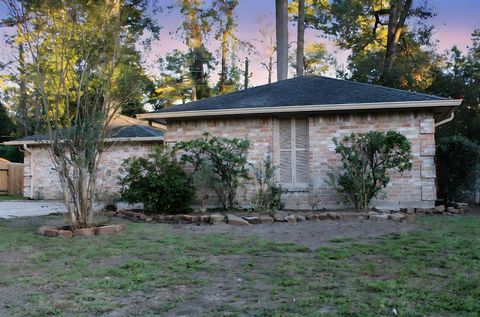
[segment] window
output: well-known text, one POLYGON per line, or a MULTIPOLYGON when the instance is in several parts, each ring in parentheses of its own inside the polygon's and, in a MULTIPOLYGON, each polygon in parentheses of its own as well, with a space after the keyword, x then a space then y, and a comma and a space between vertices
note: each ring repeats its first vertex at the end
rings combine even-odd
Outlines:
POLYGON ((308 187, 309 179, 308 167, 309 163, 308 152, 308 118, 297 118, 293 119, 279 119, 279 145, 280 151, 279 155, 280 161, 280 183, 286 187, 300 188, 304 188, 308 187))

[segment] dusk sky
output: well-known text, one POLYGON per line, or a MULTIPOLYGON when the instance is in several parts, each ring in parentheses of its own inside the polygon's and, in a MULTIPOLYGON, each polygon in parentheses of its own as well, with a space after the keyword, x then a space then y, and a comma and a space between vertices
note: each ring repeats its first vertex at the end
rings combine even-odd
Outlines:
MULTIPOLYGON (((456 45, 464 51, 470 43, 470 37, 475 28, 480 28, 480 0, 430 0, 430 4, 437 15, 429 21, 435 26, 435 37, 438 41, 438 51, 442 52, 456 45)), ((150 51, 144 53, 148 73, 152 75, 158 74, 158 68, 155 62, 158 58, 175 49, 186 50, 179 33, 175 34, 182 20, 178 7, 169 12, 155 14, 158 24, 163 27, 160 36, 160 40, 154 42, 150 51)), ((238 38, 256 44, 254 40, 259 38, 259 17, 270 17, 264 20, 264 24, 268 22, 273 23, 275 0, 241 0, 236 12, 238 19, 238 38)), ((340 67, 344 67, 348 52, 340 51, 325 39, 319 37, 319 31, 307 30, 306 44, 317 41, 324 42, 329 47, 329 52, 337 58, 340 67)), ((250 56, 252 77, 251 85, 263 84, 267 82, 267 71, 260 66, 258 53, 252 52, 250 56)), ((7 60, 12 52, 8 47, 4 46, 0 48, 0 55, 3 59, 7 60)), ((296 25, 291 23, 290 28, 292 41, 295 41, 296 25)), ((218 43, 212 38, 208 47, 213 51, 218 47, 218 43)), ((156 3, 165 6, 177 2, 172 0, 162 0, 156 3)), ((239 59, 242 64, 246 53, 239 52, 239 59)), ((214 70, 212 76, 214 80, 218 71, 214 70)), ((335 73, 331 72, 330 77, 335 73)))

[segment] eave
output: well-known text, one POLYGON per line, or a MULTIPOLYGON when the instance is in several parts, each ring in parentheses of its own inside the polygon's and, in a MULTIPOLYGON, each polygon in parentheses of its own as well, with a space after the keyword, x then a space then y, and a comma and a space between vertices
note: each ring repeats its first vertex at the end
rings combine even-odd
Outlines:
POLYGON ((156 119, 183 119, 187 118, 216 117, 247 115, 256 115, 291 113, 315 113, 345 111, 357 111, 380 110, 387 111, 405 109, 445 108, 452 107, 458 107, 462 103, 462 99, 447 99, 443 100, 414 101, 404 102, 361 103, 339 104, 313 105, 284 106, 270 107, 237 108, 231 109, 200 110, 188 111, 154 112, 137 115, 139 119, 149 120, 156 119))

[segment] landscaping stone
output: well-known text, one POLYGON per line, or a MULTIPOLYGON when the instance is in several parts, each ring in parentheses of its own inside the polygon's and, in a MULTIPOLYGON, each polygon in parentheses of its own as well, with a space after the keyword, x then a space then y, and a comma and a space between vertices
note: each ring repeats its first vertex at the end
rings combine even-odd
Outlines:
POLYGON ((318 214, 309 214, 311 215, 307 215, 306 218, 308 220, 318 220, 318 214))
POLYGON ((274 216, 274 221, 277 222, 283 222, 285 221, 285 217, 288 216, 283 212, 277 212, 274 216))
POLYGON ((117 233, 118 232, 120 232, 125 231, 126 225, 122 223, 123 224, 117 224, 115 225, 117 233))
POLYGON ((117 232, 117 227, 114 225, 109 225, 105 226, 99 227, 94 228, 94 231, 96 235, 111 234, 113 234, 117 232))
POLYGON ((460 211, 454 207, 448 207, 447 210, 447 212, 454 214, 456 214, 460 213, 460 211))
POLYGON ((373 212, 369 212, 368 217, 373 220, 388 220, 389 216, 389 214, 373 212))
POLYGON ((75 229, 73 232, 73 236, 83 236, 87 237, 95 235, 94 229, 92 228, 83 228, 81 229, 75 229))
POLYGON ((340 219, 340 216, 335 212, 328 212, 327 215, 327 219, 336 220, 340 219))
POLYGON ((317 216, 319 220, 327 220, 329 218, 329 214, 327 213, 319 213, 317 216))
POLYGON ((389 219, 390 219, 394 221, 403 221, 405 219, 405 215, 401 213, 395 213, 390 215, 389 214, 389 219))
POLYGON ((221 214, 213 214, 211 215, 210 216, 210 223, 223 222, 225 220, 225 216, 221 214))
POLYGON ((71 237, 73 236, 73 232, 69 230, 59 230, 58 233, 58 237, 71 237))
POLYGON ((147 216, 145 214, 137 212, 135 212, 134 211, 133 216, 134 219, 143 221, 147 220, 147 216))
POLYGON ((269 224, 274 222, 274 218, 268 215, 262 215, 258 218, 260 218, 260 223, 263 224, 269 224))
POLYGON ((200 223, 201 221, 201 216, 199 215, 194 215, 193 217, 192 215, 191 222, 194 223, 200 223))
POLYGON ((49 229, 56 229, 55 227, 47 226, 41 226, 38 230, 38 234, 43 235, 45 235, 45 231, 49 229))
POLYGON ((260 224, 260 218, 256 216, 251 216, 247 217, 243 217, 243 219, 245 219, 250 224, 260 224))
POLYGON ((400 208, 400 210, 399 211, 403 213, 410 214, 411 214, 415 213, 415 209, 413 208, 400 208))
POLYGON ((299 222, 306 221, 306 217, 302 215, 297 215, 297 222, 299 222))
POLYGON ((54 237, 58 236, 58 234, 59 230, 54 228, 48 228, 50 229, 45 229, 44 231, 44 235, 48 237, 54 237))
POLYGON ((188 215, 184 214, 186 215, 181 215, 180 218, 182 221, 192 222, 193 215, 192 217, 192 215, 188 215))
POLYGON ((404 215, 406 220, 408 221, 412 221, 416 220, 416 214, 411 214, 406 213, 402 214, 404 215))
POLYGON ((439 206, 435 206, 435 209, 434 207, 436 213, 443 213, 445 210, 445 205, 437 205, 439 206))
POLYGON ((228 214, 230 215, 227 215, 227 222, 232 225, 249 225, 249 222, 239 217, 232 214, 228 214))
POLYGON ((200 222, 205 224, 210 223, 210 216, 208 215, 201 215, 200 218, 200 222))
POLYGON ((297 222, 297 216, 295 215, 289 215, 285 217, 284 220, 289 223, 292 224, 297 222))

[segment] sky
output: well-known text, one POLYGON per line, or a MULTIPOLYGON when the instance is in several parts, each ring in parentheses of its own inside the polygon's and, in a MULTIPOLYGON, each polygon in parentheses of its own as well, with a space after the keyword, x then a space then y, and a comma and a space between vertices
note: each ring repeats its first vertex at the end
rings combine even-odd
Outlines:
MULTIPOLYGON (((471 34, 476 28, 480 28, 480 0, 429 0, 430 4, 436 14, 430 21, 435 27, 434 35, 438 42, 437 51, 442 52, 456 45, 464 51, 469 46, 471 34)), ((177 31, 181 24, 182 18, 177 8, 170 11, 166 10, 161 14, 156 14, 157 23, 162 27, 159 40, 153 42, 151 49, 144 53, 145 64, 148 74, 157 75, 159 70, 156 62, 158 58, 175 49, 186 50, 185 46, 177 31)), ((259 45, 255 40, 259 40, 259 19, 263 20, 263 24, 273 23, 274 13, 274 0, 241 0, 235 12, 238 19, 237 37, 242 40, 250 42, 258 47, 259 45)), ((306 44, 314 42, 324 42, 329 50, 337 59, 340 67, 344 67, 349 52, 340 51, 329 41, 320 37, 319 31, 307 30, 306 35, 306 44)), ((249 57, 252 76, 250 81, 251 85, 258 85, 267 83, 267 72, 260 64, 261 57, 255 53, 251 53, 249 57)), ((0 48, 0 63, 3 59, 7 60, 12 52, 8 47, 3 44, 0 48)), ((289 27, 291 41, 295 41, 296 26, 292 23, 289 27)), ((174 0, 156 0, 156 4, 163 6, 171 5, 174 0)), ((243 64, 246 53, 238 51, 239 61, 243 64)), ((210 39, 209 48, 214 49, 218 44, 214 39, 210 39)), ((212 80, 216 80, 218 71, 212 71, 212 80)), ((334 76, 333 71, 326 75, 334 76)), ((204 0, 208 3, 213 0, 204 0)))
MULTIPOLYGON (((443 52, 456 45, 462 50, 467 49, 471 39, 471 34, 476 28, 480 28, 480 0, 430 0, 430 4, 436 14, 429 22, 435 26, 434 38, 438 40, 437 51, 443 52)), ((237 37, 241 39, 256 44, 255 39, 259 39, 259 19, 264 20, 263 24, 274 23, 274 0, 241 0, 235 12, 238 19, 237 37)), ((160 40, 153 43, 151 51, 145 54, 149 72, 155 74, 158 70, 155 62, 159 56, 163 56, 174 49, 186 49, 181 39, 175 32, 178 28, 182 18, 179 12, 174 11, 161 17, 159 23, 163 28, 160 35, 160 40)), ((340 67, 346 67, 348 52, 339 50, 330 41, 320 37, 319 31, 309 29, 306 33, 306 44, 314 42, 322 42, 326 44, 329 51, 336 57, 340 67)), ((261 57, 252 52, 249 56, 251 73, 252 71, 251 85, 258 85, 267 83, 267 72, 259 63, 261 57)), ((291 23, 289 30, 291 41, 295 41, 296 25, 291 23)), ((239 52, 239 59, 243 62, 246 53, 239 52)), ((160 4, 171 3, 171 0, 161 0, 160 4)), ((217 79, 216 74, 212 74, 213 80, 217 79)), ((334 72, 332 71, 327 75, 334 76, 334 72)), ((214 44, 209 44, 212 49, 214 44)))

